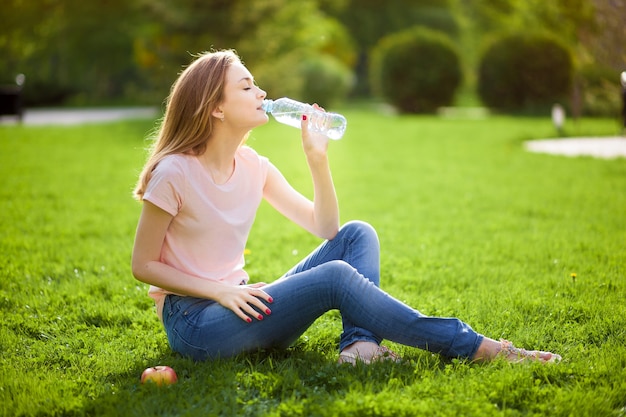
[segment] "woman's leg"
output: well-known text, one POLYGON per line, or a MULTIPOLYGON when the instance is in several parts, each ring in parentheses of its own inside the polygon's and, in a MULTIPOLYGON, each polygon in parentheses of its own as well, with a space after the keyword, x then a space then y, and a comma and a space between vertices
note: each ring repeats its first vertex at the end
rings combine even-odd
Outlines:
MULTIPOLYGON (((305 271, 330 261, 341 260, 347 263, 375 285, 380 288, 380 247, 378 237, 374 228, 367 223, 360 221, 351 221, 342 226, 337 235, 333 240, 323 242, 314 251, 285 274, 283 279, 305 271)), ((342 315, 343 330, 339 345, 340 351, 357 342, 370 342, 379 345, 383 338, 366 329, 356 326, 342 315)), ((311 323, 306 326, 308 328, 311 323)))
POLYGON ((273 297, 272 314, 259 321, 246 323, 229 310, 214 302, 186 297, 168 296, 165 303, 164 320, 170 342, 174 350, 199 360, 208 358, 227 357, 261 348, 285 347, 292 343, 310 323, 329 310, 339 309, 343 317, 351 323, 385 339, 439 353, 448 357, 473 357, 484 338, 458 319, 428 317, 386 294, 344 261, 330 261, 264 287, 265 291, 273 297))

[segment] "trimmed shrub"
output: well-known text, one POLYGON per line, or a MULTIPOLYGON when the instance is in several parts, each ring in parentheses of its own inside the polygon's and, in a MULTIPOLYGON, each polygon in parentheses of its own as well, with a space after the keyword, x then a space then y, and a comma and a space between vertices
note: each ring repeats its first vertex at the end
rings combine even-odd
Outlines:
POLYGON ((311 103, 318 103, 323 106, 330 107, 345 99, 350 89, 354 83, 354 77, 352 71, 337 59, 328 55, 316 55, 310 57, 302 62, 300 66, 304 79, 304 83, 302 90, 301 99, 306 102, 311 103))
POLYGON ((504 36, 497 40, 487 49, 480 62, 478 88, 479 95, 485 105, 506 110, 525 110, 542 109, 565 99, 571 91, 573 75, 573 61, 572 54, 568 47, 553 36, 545 34, 531 34, 521 33, 504 36))
POLYGON ((433 112, 439 107, 451 104, 462 79, 462 72, 459 54, 450 38, 443 33, 419 27, 385 36, 374 48, 370 68, 370 82, 372 90, 403 113, 422 113, 433 112))

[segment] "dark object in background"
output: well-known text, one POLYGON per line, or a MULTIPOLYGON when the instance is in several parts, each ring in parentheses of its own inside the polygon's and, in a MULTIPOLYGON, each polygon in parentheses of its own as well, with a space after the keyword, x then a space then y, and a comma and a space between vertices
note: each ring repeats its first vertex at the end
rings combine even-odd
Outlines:
POLYGON ((15 85, 0 85, 0 115, 15 115, 21 123, 24 111, 22 100, 22 91, 25 79, 24 74, 18 74, 15 79, 15 85))
POLYGON ((626 70, 621 73, 620 79, 622 87, 622 112, 623 124, 625 131, 624 133, 626 134, 626 70))

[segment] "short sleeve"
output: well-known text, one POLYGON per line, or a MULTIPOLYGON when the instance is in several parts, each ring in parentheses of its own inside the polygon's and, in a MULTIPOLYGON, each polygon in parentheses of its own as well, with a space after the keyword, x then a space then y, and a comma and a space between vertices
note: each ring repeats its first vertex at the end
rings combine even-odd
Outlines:
POLYGON ((177 215, 181 209, 184 201, 184 191, 186 187, 185 175, 183 166, 176 156, 168 156, 159 162, 153 171, 145 192, 143 199, 152 203, 167 212, 173 216, 177 215))
POLYGON ((261 186, 264 187, 268 172, 270 163, 268 158, 264 156, 259 155, 254 149, 247 146, 241 146, 239 153, 244 161, 254 167, 255 174, 256 172, 258 177, 261 181, 261 186))

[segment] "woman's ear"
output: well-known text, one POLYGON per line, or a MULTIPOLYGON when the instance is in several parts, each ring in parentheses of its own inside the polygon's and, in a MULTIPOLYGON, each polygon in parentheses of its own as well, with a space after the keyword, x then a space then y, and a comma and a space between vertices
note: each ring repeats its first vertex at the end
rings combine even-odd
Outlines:
POLYGON ((216 107, 211 114, 212 114, 212 116, 223 121, 224 121, 224 113, 222 109, 220 107, 216 107))

